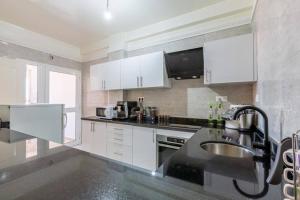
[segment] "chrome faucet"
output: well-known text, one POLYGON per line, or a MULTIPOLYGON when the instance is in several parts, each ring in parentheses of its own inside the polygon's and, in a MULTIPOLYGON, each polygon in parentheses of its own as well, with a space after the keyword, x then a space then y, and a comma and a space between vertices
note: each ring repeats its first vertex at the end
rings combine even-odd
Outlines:
POLYGON ((254 106, 246 106, 237 110, 233 116, 233 119, 236 120, 238 118, 239 114, 240 113, 246 110, 254 110, 261 114, 263 118, 264 122, 264 130, 263 135, 264 133, 264 139, 263 144, 259 143, 253 142, 253 147, 256 148, 262 149, 266 151, 266 153, 269 153, 270 151, 269 135, 268 130, 268 118, 265 112, 259 108, 254 106))

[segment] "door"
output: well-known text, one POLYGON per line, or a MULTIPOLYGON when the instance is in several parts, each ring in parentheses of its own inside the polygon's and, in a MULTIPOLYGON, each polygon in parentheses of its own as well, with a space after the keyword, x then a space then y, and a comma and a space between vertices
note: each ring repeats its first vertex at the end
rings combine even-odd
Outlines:
POLYGON ((140 87, 140 66, 139 57, 132 57, 124 59, 123 58, 121 65, 121 85, 123 89, 129 89, 136 88, 140 87))
POLYGON ((105 77, 104 78, 104 89, 107 90, 116 90, 121 89, 121 60, 116 60, 118 61, 114 61, 106 63, 105 62, 104 73, 105 77))
POLYGON ((133 127, 133 165, 152 171, 156 171, 156 138, 155 129, 147 128, 133 127))
POLYGON ((80 121, 81 113, 81 72, 73 69, 62 68, 57 66, 47 65, 45 68, 45 81, 46 79, 45 87, 46 85, 45 101, 46 103, 57 104, 64 104, 65 106, 66 119, 67 123, 65 128, 64 141, 65 144, 74 145, 80 143, 80 135, 81 119, 80 121))
POLYGON ((144 55, 140 57, 140 64, 141 62, 140 68, 141 76, 140 74, 140 79, 141 87, 146 87, 144 88, 151 87, 160 87, 164 86, 164 69, 165 71, 164 64, 164 56, 163 52, 155 52, 155 53, 144 55))
POLYGON ((106 123, 96 122, 94 122, 93 130, 92 135, 92 152, 98 155, 105 156, 106 156, 107 149, 106 143, 107 145, 106 128, 106 123))

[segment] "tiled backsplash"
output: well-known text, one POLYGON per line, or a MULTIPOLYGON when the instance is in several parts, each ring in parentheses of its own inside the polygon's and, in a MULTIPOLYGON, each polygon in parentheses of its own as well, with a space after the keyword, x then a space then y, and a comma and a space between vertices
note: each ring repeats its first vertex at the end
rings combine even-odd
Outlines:
POLYGON ((198 118, 208 118, 208 113, 209 103, 216 102, 216 96, 228 96, 228 102, 224 104, 227 109, 230 104, 252 104, 252 85, 243 85, 221 86, 208 87, 203 84, 203 79, 202 79, 188 80, 172 80, 172 89, 154 89, 134 90, 130 90, 125 92, 125 96, 126 100, 137 100, 138 97, 145 97, 145 104, 151 106, 155 106, 159 107, 159 113, 164 114, 175 116, 189 117, 198 118))

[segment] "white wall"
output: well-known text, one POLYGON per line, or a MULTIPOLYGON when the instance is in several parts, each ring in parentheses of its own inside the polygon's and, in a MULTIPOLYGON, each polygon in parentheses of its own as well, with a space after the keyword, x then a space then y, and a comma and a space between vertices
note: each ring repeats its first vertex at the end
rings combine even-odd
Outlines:
POLYGON ((300 28, 299 24, 300 14, 300 1, 296 0, 263 0, 258 2, 253 24, 256 41, 256 60, 258 67, 258 80, 256 88, 256 96, 257 100, 256 104, 266 111, 269 117, 270 136, 278 141, 285 137, 291 136, 293 132, 300 129, 300 57, 300 28))

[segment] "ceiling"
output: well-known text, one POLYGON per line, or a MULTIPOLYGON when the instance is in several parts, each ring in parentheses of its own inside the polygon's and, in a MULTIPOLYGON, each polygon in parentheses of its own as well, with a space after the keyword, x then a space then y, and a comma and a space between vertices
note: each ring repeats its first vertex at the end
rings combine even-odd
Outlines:
POLYGON ((224 0, 110 0, 110 7, 113 17, 111 20, 105 20, 103 16, 106 6, 106 0, 0 0, 0 20, 5 21, 35 32, 40 33, 79 47, 101 40, 113 34, 121 32, 126 32, 183 14, 223 1, 224 0))

